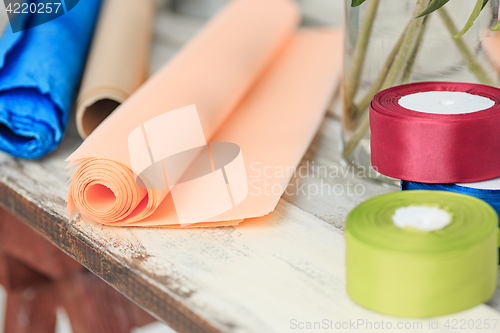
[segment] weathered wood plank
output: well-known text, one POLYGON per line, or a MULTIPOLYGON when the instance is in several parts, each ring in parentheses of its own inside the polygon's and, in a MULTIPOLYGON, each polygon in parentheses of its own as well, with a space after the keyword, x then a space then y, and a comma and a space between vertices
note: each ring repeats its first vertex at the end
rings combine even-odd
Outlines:
POLYGON ((369 172, 360 172, 342 162, 340 158, 340 122, 330 116, 326 116, 320 129, 290 182, 286 192, 282 198, 317 217, 343 230, 348 213, 355 207, 367 199, 377 195, 397 191, 398 187, 382 185, 371 181, 367 181, 364 177, 368 176, 369 172))

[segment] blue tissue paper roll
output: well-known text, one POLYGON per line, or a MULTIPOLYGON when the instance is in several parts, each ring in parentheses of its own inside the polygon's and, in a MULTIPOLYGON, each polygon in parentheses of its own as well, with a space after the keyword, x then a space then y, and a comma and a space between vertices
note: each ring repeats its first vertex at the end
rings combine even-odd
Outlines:
MULTIPOLYGON (((68 122, 71 105, 82 75, 99 11, 101 0, 83 0, 65 14, 38 26, 36 21, 45 19, 42 15, 20 15, 21 24, 27 29, 13 34, 10 24, 0 40, 0 149, 14 156, 32 159, 38 158, 54 150, 62 138, 68 122)), ((31 4, 38 2, 31 0, 31 4)))
MULTIPOLYGON (((496 178, 496 179, 488 181, 476 183, 471 183, 466 186, 458 184, 433 184, 404 181, 401 182, 401 188, 403 191, 410 190, 426 190, 445 191, 459 193, 475 197, 487 202, 497 213, 500 217, 500 178, 496 178)), ((499 249, 499 265, 500 263, 500 247, 499 249)))

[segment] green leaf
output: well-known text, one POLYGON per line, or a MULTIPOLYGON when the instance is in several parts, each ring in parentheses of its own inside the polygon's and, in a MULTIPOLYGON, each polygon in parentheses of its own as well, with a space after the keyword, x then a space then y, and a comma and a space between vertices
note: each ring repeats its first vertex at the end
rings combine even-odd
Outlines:
POLYGON ((445 5, 449 0, 433 0, 425 10, 417 16, 417 18, 425 16, 431 13, 445 5))
POLYGON ((352 0, 351 3, 351 7, 356 7, 362 4, 365 0, 352 0))
POLYGON ((482 10, 486 5, 488 2, 488 0, 478 0, 469 19, 462 30, 455 36, 453 36, 453 40, 459 38, 465 34, 470 28, 473 24, 475 20, 479 15, 482 10))
POLYGON ((492 27, 491 31, 500 31, 500 21, 499 21, 492 27))

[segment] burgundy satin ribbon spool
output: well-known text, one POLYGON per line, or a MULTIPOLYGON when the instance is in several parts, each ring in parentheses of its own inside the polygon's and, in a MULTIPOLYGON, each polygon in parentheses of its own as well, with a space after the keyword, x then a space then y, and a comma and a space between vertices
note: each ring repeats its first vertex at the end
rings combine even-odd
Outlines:
POLYGON ((460 183, 482 181, 500 176, 500 89, 478 84, 443 82, 422 82, 393 87, 380 92, 373 99, 370 109, 371 149, 371 161, 375 169, 386 176, 411 181, 429 183, 460 183), (477 112, 450 115, 419 112, 402 107, 398 102, 402 97, 412 94, 431 91, 440 91, 463 92, 488 98, 495 104, 491 107, 477 112))

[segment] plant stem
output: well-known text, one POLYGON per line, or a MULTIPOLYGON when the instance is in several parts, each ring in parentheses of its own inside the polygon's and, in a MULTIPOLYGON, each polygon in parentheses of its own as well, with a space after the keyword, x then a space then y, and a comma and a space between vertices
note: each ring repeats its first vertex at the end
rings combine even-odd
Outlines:
MULTIPOLYGON (((476 77, 480 83, 487 85, 494 86, 495 84, 493 80, 491 80, 489 76, 475 56, 462 39, 458 38, 453 40, 461 53, 469 69, 476 77)), ((444 7, 441 7, 438 11, 445 25, 449 31, 452 36, 458 35, 458 30, 455 25, 453 21, 444 7)))
POLYGON ((397 80, 401 78, 404 70, 410 58, 411 54, 410 52, 415 44, 416 43, 419 31, 422 28, 423 18, 416 18, 429 4, 430 0, 418 0, 411 20, 400 48, 394 62, 389 71, 382 87, 382 90, 393 86, 396 84, 397 80))
MULTIPOLYGON (((394 86, 403 76, 404 70, 407 68, 411 58, 411 52, 414 48, 416 43, 419 42, 418 36, 423 24, 423 18, 416 18, 429 4, 431 0, 418 0, 414 12, 406 30, 405 30, 403 39, 395 57, 394 60, 389 68, 381 86, 381 90, 394 86)), ((367 113, 359 123, 348 142, 344 145, 343 156, 346 160, 350 156, 358 144, 369 128, 369 114, 367 113)))
POLYGON ((350 65, 344 79, 344 83, 343 102, 346 119, 356 119, 356 112, 355 108, 352 108, 354 98, 358 89, 360 80, 364 65, 372 29, 376 15, 379 6, 380 0, 371 0, 368 4, 367 10, 359 33, 359 37, 356 43, 350 65))
POLYGON ((393 48, 391 52, 386 60, 378 77, 374 84, 371 86, 369 90, 356 106, 357 110, 361 111, 360 115, 366 111, 373 98, 381 89, 381 87, 385 80, 388 72, 401 46, 404 37, 406 33, 406 29, 405 29, 396 43, 393 48))
POLYGON ((429 14, 424 17, 423 23, 422 21, 422 26, 417 37, 417 40, 412 51, 403 75, 402 80, 401 78, 401 83, 404 84, 408 83, 410 81, 411 73, 412 73, 414 64, 420 48, 422 39, 425 33, 427 25, 427 22, 431 14, 429 14))
POLYGON ((354 131, 350 139, 345 144, 343 148, 342 154, 344 158, 344 159, 348 160, 348 158, 352 153, 360 141, 369 129, 369 113, 366 113, 365 115, 358 124, 357 128, 354 131))

